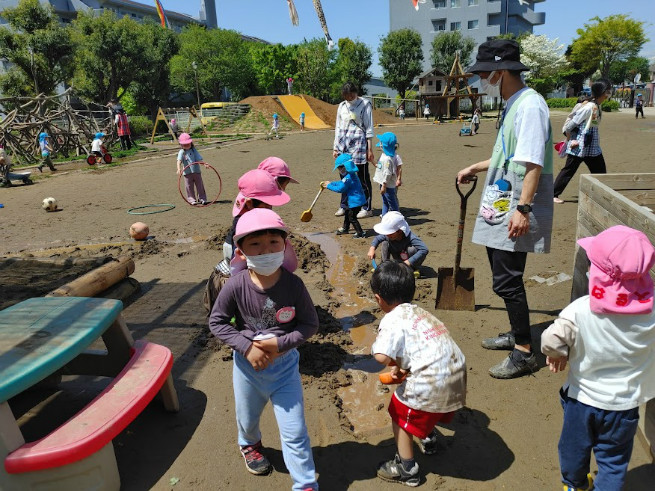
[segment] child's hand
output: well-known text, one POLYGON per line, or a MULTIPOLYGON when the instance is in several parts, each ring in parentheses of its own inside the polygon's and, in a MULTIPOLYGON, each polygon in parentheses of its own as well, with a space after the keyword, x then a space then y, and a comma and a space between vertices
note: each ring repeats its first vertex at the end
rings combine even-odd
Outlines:
POLYGON ((400 187, 402 184, 402 183, 401 179, 397 179, 396 183, 396 187, 400 187))
POLYGON ((333 154, 332 154, 334 159, 335 159, 339 156, 339 152, 337 150, 333 150, 333 154))
POLYGON ((402 369, 397 366, 393 366, 390 371, 391 375, 394 380, 399 380, 405 377, 409 371, 410 370, 404 369, 402 369))
POLYGON ((253 343, 246 353, 246 359, 250 362, 252 367, 257 371, 263 370, 270 364, 271 360, 269 354, 265 351, 259 348, 253 343))
POLYGON ((373 260, 375 257, 375 247, 371 246, 368 251, 367 256, 369 260, 373 260))
POLYGON ((268 353, 278 353, 277 336, 269 339, 263 340, 257 340, 253 341, 253 344, 260 349, 268 353))
POLYGON ((555 358, 548 356, 546 358, 546 362, 551 372, 556 373, 564 370, 567 364, 568 357, 555 358))
POLYGON ((322 181, 320 184, 321 188, 325 189, 330 182, 331 181, 322 181))
POLYGON ((177 175, 179 176, 182 172, 182 171, 179 167, 176 172, 177 175))

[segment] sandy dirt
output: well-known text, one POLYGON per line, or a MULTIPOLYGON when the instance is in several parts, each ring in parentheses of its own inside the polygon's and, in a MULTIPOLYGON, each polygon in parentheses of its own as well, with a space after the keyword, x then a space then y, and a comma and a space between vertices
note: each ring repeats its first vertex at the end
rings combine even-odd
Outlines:
MULTIPOLYGON (((218 203, 202 208, 188 206, 178 194, 174 152, 114 168, 89 172, 63 170, 32 185, 0 190, 0 255, 66 258, 132 254, 142 291, 127 302, 124 315, 133 335, 170 346, 175 356, 173 372, 182 408, 178 414, 168 414, 154 403, 114 441, 124 490, 248 489, 290 489, 291 482, 283 462, 272 410, 268 406, 262 420, 263 442, 276 471, 266 477, 248 475, 237 447, 231 375, 231 353, 209 335, 201 300, 205 281, 220 256, 221 238, 230 223, 237 178, 271 154, 286 159, 299 183, 288 187, 292 202, 277 210, 293 232, 302 267, 298 272, 309 289, 321 317, 321 332, 301 349, 301 368, 305 391, 306 417, 321 487, 328 490, 399 489, 396 485, 383 483, 374 476, 377 463, 393 456, 394 448, 385 408, 390 394, 377 386, 368 353, 380 315, 368 290, 369 264, 363 259, 371 241, 333 235, 342 220, 333 216, 339 197, 326 191, 319 200, 308 224, 298 219, 317 193, 320 180, 335 178, 331 156, 333 132, 291 132, 279 141, 254 140, 199 150, 220 173, 224 189, 218 203), (172 211, 138 217, 127 214, 128 208, 162 203, 176 204, 172 211), (137 244, 127 236, 131 222, 143 220, 150 226, 151 239, 137 244), (47 195, 58 199, 62 211, 46 214, 39 205, 47 195)), ((557 392, 566 375, 552 374, 546 369, 515 381, 492 380, 486 371, 507 354, 481 349, 480 339, 509 330, 503 303, 493 294, 484 248, 470 244, 471 229, 480 195, 478 188, 469 201, 462 267, 475 267, 476 312, 436 311, 465 353, 469 370, 467 404, 451 424, 442 428, 442 451, 430 457, 416 452, 426 489, 556 489, 559 485, 557 446, 562 417, 557 392)), ((489 156, 495 133, 493 122, 483 121, 479 136, 458 138, 460 124, 412 123, 376 130, 396 132, 405 167, 398 201, 412 228, 431 248, 417 290, 417 302, 433 312, 437 268, 454 264, 459 201, 453 182, 459 168, 489 156)), ((600 134, 609 172, 651 172, 654 152, 655 118, 635 121, 631 112, 605 114, 600 134)), ((59 424, 102 389, 103 382, 66 378, 59 391, 41 392, 34 409, 34 396, 20 396, 10 402, 28 439, 37 437, 43 426, 59 424)), ((572 273, 577 205, 577 184, 575 180, 562 196, 567 202, 556 207, 552 253, 529 256, 525 277, 572 273)), ((571 280, 550 286, 533 281, 526 282, 535 339, 569 301, 571 280)), ((647 454, 637 440, 628 477, 628 489, 651 489, 655 476, 647 454)), ((215 175, 203 173, 209 196, 219 188, 215 175)), ((566 113, 552 113, 553 128, 560 128, 566 113)), ((378 216, 361 221, 370 231, 378 216)), ((376 196, 373 201, 379 215, 381 200, 376 196)), ((564 164, 558 158, 556 171, 564 164)))

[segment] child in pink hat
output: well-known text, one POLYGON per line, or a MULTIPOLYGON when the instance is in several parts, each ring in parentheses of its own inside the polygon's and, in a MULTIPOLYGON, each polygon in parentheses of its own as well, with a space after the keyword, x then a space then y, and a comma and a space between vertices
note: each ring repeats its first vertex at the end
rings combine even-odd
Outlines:
POLYGON ((564 415, 563 427, 559 443, 560 468, 565 490, 591 489, 590 454, 592 449, 599 469, 594 485, 598 489, 618 490, 623 488, 639 418, 638 406, 655 397, 655 314, 653 310, 654 285, 649 273, 655 262, 655 249, 644 233, 618 224, 595 236, 581 239, 577 242, 586 252, 591 264, 589 270, 589 294, 579 298, 566 307, 555 321, 542 335, 542 352, 547 356, 546 362, 552 372, 560 372, 569 364, 568 378, 560 392, 564 415))
POLYGON ((257 168, 269 172, 275 179, 279 188, 284 192, 289 182, 298 184, 299 182, 291 176, 289 167, 285 161, 277 157, 271 156, 262 161, 257 168))
POLYGON ((211 312, 209 327, 213 334, 233 349, 233 383, 239 446, 248 472, 257 475, 268 474, 272 469, 263 446, 260 425, 261 414, 270 400, 278 424, 283 458, 294 484, 293 489, 318 489, 310 440, 305 422, 302 384, 299 371, 299 354, 297 348, 317 332, 319 321, 313 302, 302 280, 283 267, 284 252, 288 229, 276 213, 268 209, 257 208, 245 214, 237 224, 234 238, 238 247, 236 252, 247 264, 247 269, 233 275, 221 290, 211 312), (236 325, 232 324, 231 318, 236 318, 236 325))
POLYGON ((186 133, 182 133, 178 140, 181 147, 177 157, 177 175, 183 174, 185 181, 185 188, 188 202, 193 205, 207 205, 207 198, 201 174, 201 165, 203 162, 203 158, 194 146, 192 138, 186 133))

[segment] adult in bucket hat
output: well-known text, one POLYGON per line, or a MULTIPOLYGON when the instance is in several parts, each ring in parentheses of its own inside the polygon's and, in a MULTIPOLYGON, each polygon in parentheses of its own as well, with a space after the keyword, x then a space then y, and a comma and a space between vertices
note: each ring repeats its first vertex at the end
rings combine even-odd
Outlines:
POLYGON ((480 76, 483 93, 493 96, 500 96, 507 102, 497 139, 489 159, 472 164, 459 172, 456 180, 460 184, 467 184, 476 173, 487 172, 479 210, 473 233, 473 242, 486 247, 492 273, 493 291, 504 300, 509 317, 510 331, 482 341, 482 346, 488 349, 511 349, 510 356, 489 370, 491 376, 497 378, 513 378, 534 372, 538 369, 537 358, 532 352, 528 303, 523 278, 528 253, 547 253, 550 249, 553 214, 553 172, 552 157, 553 149, 548 108, 544 99, 534 90, 525 86, 520 73, 528 69, 520 60, 519 46, 515 41, 502 39, 481 43, 474 63, 468 70, 480 76))
POLYGON ((655 262, 655 248, 643 232, 621 225, 608 228, 596 236, 581 239, 577 242, 585 251, 590 262, 588 295, 582 296, 563 309, 559 316, 541 336, 541 345, 551 371, 558 372, 569 366, 568 377, 559 393, 564 412, 564 419, 559 445, 561 479, 565 489, 623 489, 639 419, 639 406, 655 397, 655 314, 653 310, 653 282, 649 273, 655 262), (589 474, 590 453, 593 448, 599 472, 593 480, 589 474))

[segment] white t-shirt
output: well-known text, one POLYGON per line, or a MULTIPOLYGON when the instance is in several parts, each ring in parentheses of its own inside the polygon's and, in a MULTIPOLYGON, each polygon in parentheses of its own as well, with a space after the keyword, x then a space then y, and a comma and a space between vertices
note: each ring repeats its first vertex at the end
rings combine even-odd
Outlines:
POLYGON ((92 152, 102 152, 101 148, 103 144, 103 141, 100 139, 94 139, 92 142, 92 152))
POLYGON ((377 337, 372 347, 372 354, 383 354, 395 360, 400 368, 409 369, 410 373, 402 384, 396 390, 395 395, 402 403, 411 408, 433 413, 448 413, 464 406, 466 394, 466 375, 465 357, 450 335, 448 329, 433 315, 417 305, 405 303, 398 306, 384 316, 380 324, 377 337))
MULTIPOLYGON (((536 94, 526 97, 517 109, 516 115, 514 121, 514 126, 517 143, 513 158, 514 162, 532 163, 543 167, 544 163, 546 143, 549 137, 549 112, 548 107, 543 97, 536 94)), ((515 100, 519 97, 522 91, 518 91, 507 102, 506 114, 515 100)))

